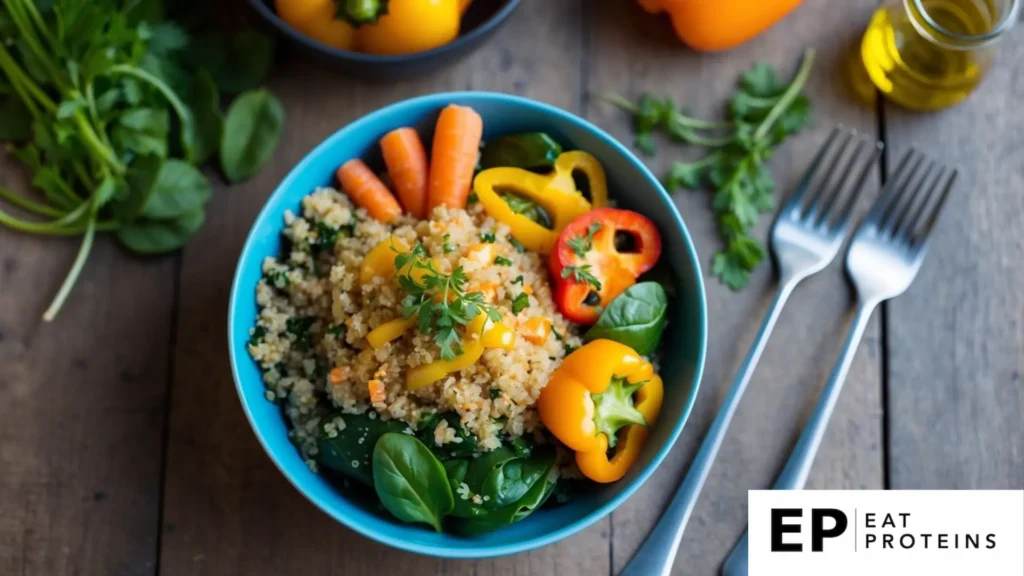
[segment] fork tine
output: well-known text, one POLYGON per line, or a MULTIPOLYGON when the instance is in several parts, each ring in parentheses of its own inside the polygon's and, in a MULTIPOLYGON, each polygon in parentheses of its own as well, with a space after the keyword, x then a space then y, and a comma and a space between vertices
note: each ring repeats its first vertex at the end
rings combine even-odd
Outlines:
POLYGON ((888 181, 865 218, 865 223, 880 224, 883 214, 899 194, 899 189, 904 179, 909 180, 916 171, 923 159, 923 155, 918 153, 916 149, 911 148, 904 155, 896 171, 888 181), (911 168, 912 161, 916 159, 911 168), (906 175, 910 171, 910 176, 906 175))
POLYGON ((938 188, 946 172, 946 166, 939 166, 937 162, 932 163, 916 189, 906 208, 894 225, 893 239, 909 240, 909 235, 914 229, 914 223, 919 221, 929 202, 934 196, 933 191, 938 188), (928 183, 926 177, 934 166, 940 167, 937 173, 928 183))
POLYGON ((896 239, 896 232, 911 211, 917 199, 926 188, 932 172, 938 165, 936 161, 929 159, 918 179, 916 169, 913 176, 908 179, 904 188, 899 197, 895 198, 880 227, 884 232, 896 239))
POLYGON ((836 187, 831 184, 837 166, 841 163, 843 158, 850 143, 854 140, 855 136, 854 132, 846 132, 843 140, 838 151, 832 158, 824 177, 811 194, 807 205, 805 214, 807 218, 813 221, 817 216, 822 202, 832 195, 837 194, 836 187))
POLYGON ((824 200, 821 206, 820 212, 817 216, 816 225, 827 223, 832 219, 832 210, 848 184, 849 178, 863 151, 867 142, 867 138, 859 140, 856 147, 849 157, 838 181, 834 186, 834 190, 828 198, 824 200))
MULTIPOLYGON (((928 239, 932 230, 940 217, 942 210, 955 184, 959 174, 958 168, 953 170, 939 196, 938 200, 934 202, 929 213, 925 215, 924 210, 917 216, 921 216, 923 220, 916 222, 910 229, 910 237, 911 245, 915 248, 922 248, 928 239), (920 226, 921 228, 920 233, 914 234, 914 230, 920 226)), ((933 190, 938 189, 936 185, 933 190)))
POLYGON ((835 127, 810 163, 792 195, 787 202, 785 211, 792 211, 798 214, 800 211, 800 205, 807 190, 822 161, 830 150, 836 138, 845 129, 841 124, 835 127))
POLYGON ((852 210, 868 176, 872 170, 877 164, 880 157, 884 150, 884 144, 877 141, 874 151, 864 165, 848 195, 843 206, 839 209, 834 228, 839 231, 846 225, 849 220, 852 210))

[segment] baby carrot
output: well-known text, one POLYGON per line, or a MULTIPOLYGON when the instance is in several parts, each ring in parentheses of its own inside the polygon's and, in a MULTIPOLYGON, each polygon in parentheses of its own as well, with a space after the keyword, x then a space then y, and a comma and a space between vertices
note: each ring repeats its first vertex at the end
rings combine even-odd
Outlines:
POLYGON ((427 217, 427 196, 428 162, 426 152, 418 133, 412 128, 405 127, 393 130, 380 139, 380 144, 384 160, 391 180, 400 202, 407 212, 419 220, 427 217))
POLYGON ((450 105, 441 112, 437 122, 433 141, 429 180, 428 203, 430 211, 441 205, 458 208, 465 208, 468 198, 481 141, 483 125, 482 118, 471 108, 454 105, 450 105))
POLYGON ((390 222, 400 216, 401 208, 398 202, 384 184, 362 160, 353 159, 344 163, 337 171, 337 177, 344 191, 353 201, 357 205, 367 210, 370 216, 382 222, 390 222))

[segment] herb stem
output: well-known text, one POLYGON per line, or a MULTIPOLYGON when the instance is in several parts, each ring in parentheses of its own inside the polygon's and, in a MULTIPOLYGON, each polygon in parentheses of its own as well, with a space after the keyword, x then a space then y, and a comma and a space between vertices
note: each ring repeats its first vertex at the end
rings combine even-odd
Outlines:
POLYGON ((70 270, 54 299, 43 315, 43 321, 50 322, 55 318, 63 304, 65 302, 85 265, 92 246, 96 230, 96 220, 93 216, 89 221, 81 245, 70 270))
POLYGON ((149 84, 155 88, 161 93, 174 109, 182 123, 186 125, 191 125, 192 118, 188 109, 181 101, 172 89, 160 79, 152 74, 135 66, 120 64, 111 67, 108 72, 114 74, 119 74, 133 76, 149 84))
MULTIPOLYGON (((679 124, 690 128, 711 130, 731 127, 733 123, 726 121, 708 121, 688 116, 674 110, 673 113, 676 119, 679 124)), ((618 94, 613 93, 602 96, 602 99, 611 104, 635 115, 639 110, 635 103, 618 94)), ((694 144, 703 145, 697 142, 694 144)))
POLYGON ((755 132, 753 138, 757 140, 763 139, 774 124, 790 105, 794 99, 798 96, 809 76, 815 56, 814 48, 807 48, 805 52, 801 65, 791 83, 779 98, 755 132))
POLYGON ((61 211, 29 199, 13 191, 0 186, 0 197, 21 208, 35 213, 42 216, 59 217, 65 215, 61 211))
POLYGON ((25 7, 30 2, 18 0, 8 0, 7 5, 9 14, 19 30, 24 41, 47 70, 57 86, 63 90, 66 86, 63 75, 50 59, 45 49, 41 44, 25 7))
MULTIPOLYGON (((31 95, 44 107, 49 111, 56 111, 56 105, 53 101, 21 68, 13 59, 1 42, 0 45, 0 67, 3 67, 8 76, 17 89, 20 86, 25 92, 19 91, 23 99, 32 112, 33 101, 26 96, 31 95)), ((38 117, 38 109, 34 109, 33 116, 38 117)))

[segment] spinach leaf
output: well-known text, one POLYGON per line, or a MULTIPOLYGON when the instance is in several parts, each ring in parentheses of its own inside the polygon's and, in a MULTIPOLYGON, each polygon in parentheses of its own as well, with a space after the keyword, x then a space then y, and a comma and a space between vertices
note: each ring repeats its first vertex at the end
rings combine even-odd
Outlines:
POLYGON ((191 145, 193 152, 193 159, 195 164, 201 164, 205 162, 217 153, 220 144, 224 121, 224 117, 220 107, 220 96, 217 86, 210 75, 205 69, 201 69, 196 75, 191 89, 190 106, 192 113, 192 120, 189 124, 191 145))
POLYGON ((485 515, 465 518, 457 518, 453 523, 454 530, 458 533, 466 535, 485 533, 504 527, 519 521, 530 515, 533 511, 542 506, 555 489, 556 483, 545 480, 534 484, 526 494, 516 502, 485 515))
POLYGON ((667 300, 665 292, 661 285, 655 282, 643 282, 634 285, 615 298, 602 313, 598 321, 584 336, 585 342, 603 338, 616 341, 631 347, 639 354, 649 356, 657 347, 666 324, 667 300))
POLYGON ((168 157, 168 136, 170 128, 169 114, 166 109, 146 108, 136 108, 122 114, 111 131, 111 141, 116 149, 129 151, 139 155, 145 155, 149 154, 164 158, 168 157))
POLYGON ((130 250, 139 254, 159 254, 173 251, 183 246, 202 226, 205 220, 205 215, 202 208, 183 215, 174 220, 166 221, 147 220, 143 219, 118 229, 117 236, 120 243, 130 250))
POLYGON ((162 164, 150 191, 148 200, 143 207, 141 215, 154 220, 171 220, 200 209, 212 198, 211 186, 202 173, 193 166, 181 160, 169 159, 162 164))
POLYGON ((548 168, 553 166, 557 158, 562 152, 562 146, 547 134, 542 132, 534 132, 501 137, 490 141, 486 143, 481 153, 480 164, 481 169, 496 167, 515 167, 527 169, 548 168))
POLYGON ((271 157, 279 142, 282 132, 285 113, 280 101, 267 90, 261 89, 243 94, 234 101, 229 109, 224 125, 220 148, 220 160, 222 169, 229 182, 236 182, 253 176, 271 157))
POLYGON ((321 466, 338 472, 368 486, 373 486, 372 453, 377 442, 385 433, 401 433, 407 425, 395 419, 385 421, 380 418, 371 418, 366 414, 348 414, 337 412, 324 417, 318 432, 318 451, 316 459, 321 466), (339 416, 344 423, 344 427, 339 430, 332 424, 339 416))
POLYGON ((422 422, 417 436, 443 460, 450 458, 472 457, 477 451, 476 437, 464 427, 458 414, 454 412, 447 412, 442 414, 434 414, 422 422), (434 431, 442 421, 447 423, 448 427, 455 430, 457 439, 462 441, 451 442, 439 447, 434 444, 434 431))
POLYGON ((378 440, 374 448, 372 456, 374 487, 383 506, 397 518, 410 523, 422 522, 433 526, 439 533, 442 529, 440 520, 452 511, 454 502, 452 493, 444 467, 423 443, 411 436, 398 433, 386 433, 378 440))
POLYGON ((139 216, 150 198, 163 161, 155 156, 142 156, 136 158, 129 167, 125 179, 126 185, 125 194, 113 204, 113 208, 115 216, 122 226, 133 223, 139 216))
POLYGON ((480 493, 488 498, 488 503, 495 507, 502 507, 513 504, 524 496, 537 482, 546 480, 549 472, 554 463, 555 455, 552 449, 538 450, 537 454, 528 458, 516 458, 493 470, 485 480, 480 493))

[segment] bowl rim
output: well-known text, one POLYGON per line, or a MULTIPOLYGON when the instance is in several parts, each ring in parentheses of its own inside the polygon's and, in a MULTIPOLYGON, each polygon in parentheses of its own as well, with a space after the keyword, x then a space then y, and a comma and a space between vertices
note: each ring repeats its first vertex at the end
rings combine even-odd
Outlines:
POLYGON ((488 34, 503 23, 520 4, 522 0, 505 0, 505 5, 493 15, 465 34, 461 34, 452 41, 426 51, 404 54, 378 55, 337 48, 323 43, 301 33, 283 20, 262 0, 249 0, 249 2, 258 13, 278 30, 286 35, 292 40, 330 56, 362 64, 395 64, 427 59, 446 52, 457 51, 462 47, 471 44, 479 38, 488 34))
POLYGON ((495 92, 479 91, 456 91, 431 94, 402 100, 385 106, 353 120, 328 136, 303 157, 287 174, 268 197, 249 230, 237 263, 228 302, 228 351, 236 392, 250 426, 264 452, 293 487, 317 508, 341 524, 363 536, 397 549, 429 556, 454 559, 475 559, 496 557, 529 551, 563 540, 589 527, 616 509, 636 492, 660 466, 677 440, 690 416, 698 394, 705 364, 708 333, 706 293, 698 256, 690 234, 670 196, 644 163, 615 138, 588 120, 552 105, 524 97, 495 92), (477 548, 454 549, 436 545, 408 541, 364 527, 316 501, 285 469, 282 463, 271 449, 246 400, 240 376, 234 332, 237 304, 240 300, 243 264, 251 259, 257 232, 256 224, 266 218, 274 197, 285 192, 308 164, 363 125, 388 116, 403 108, 422 104, 443 107, 452 101, 481 99, 533 108, 588 131, 627 159, 662 197, 669 207, 671 215, 684 240, 695 274, 700 344, 692 378, 693 390, 667 439, 650 462, 630 484, 626 485, 608 501, 579 520, 547 533, 511 544, 483 545, 477 548))

